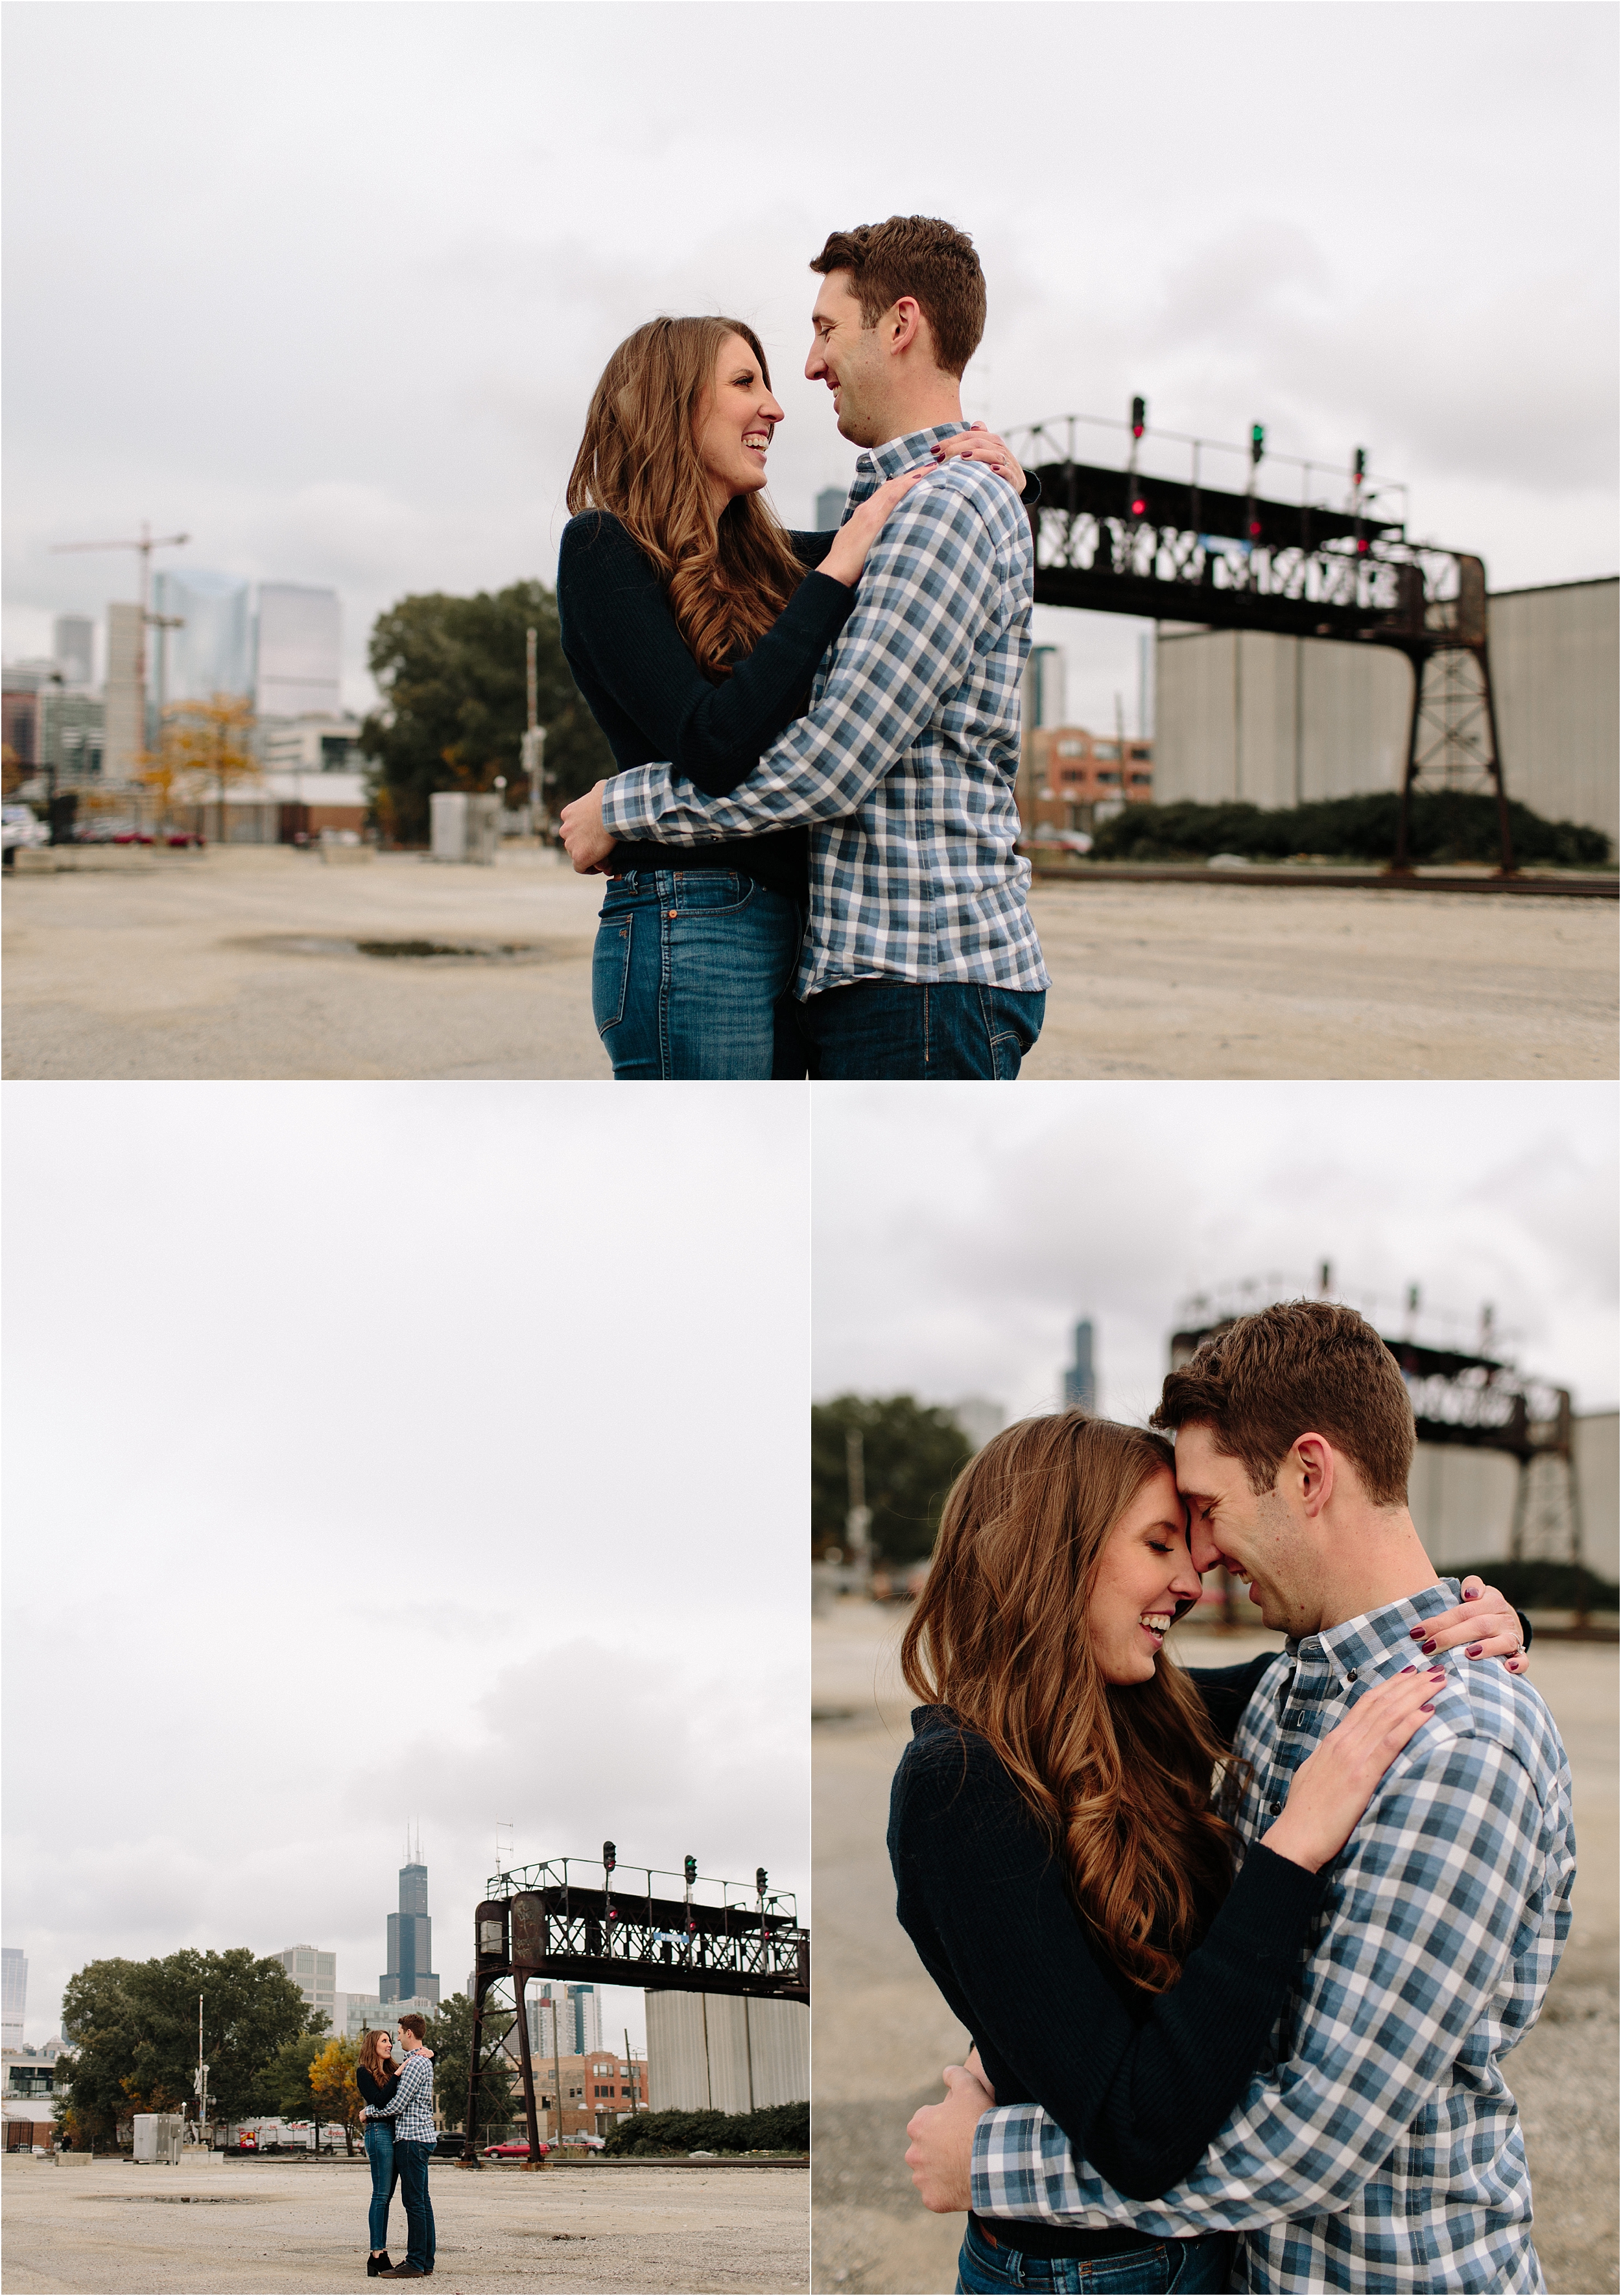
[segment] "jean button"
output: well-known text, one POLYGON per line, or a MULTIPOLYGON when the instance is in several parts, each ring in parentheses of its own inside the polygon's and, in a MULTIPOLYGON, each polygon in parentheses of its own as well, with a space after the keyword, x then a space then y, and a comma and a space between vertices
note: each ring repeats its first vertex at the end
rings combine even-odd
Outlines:
POLYGON ((672 908, 667 912, 667 915, 670 920, 677 919, 678 912, 676 908, 672 908))

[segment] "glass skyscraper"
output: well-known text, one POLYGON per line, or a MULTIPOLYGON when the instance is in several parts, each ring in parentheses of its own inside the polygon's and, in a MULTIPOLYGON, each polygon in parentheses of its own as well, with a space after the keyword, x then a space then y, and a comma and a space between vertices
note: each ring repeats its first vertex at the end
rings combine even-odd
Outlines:
POLYGON ((249 584, 240 578, 190 567, 161 570, 153 577, 154 607, 159 616, 177 618, 183 627, 152 631, 149 643, 154 666, 162 665, 161 691, 153 686, 160 701, 206 701, 217 693, 247 697, 254 690, 249 584))
POLYGON ((427 1866, 413 1861, 399 1869, 399 1911, 388 1916, 387 1929, 389 1968, 380 1977, 380 2003, 386 2004, 414 1998, 439 2002, 439 1979, 431 1969, 431 1921, 427 1909, 427 1866))

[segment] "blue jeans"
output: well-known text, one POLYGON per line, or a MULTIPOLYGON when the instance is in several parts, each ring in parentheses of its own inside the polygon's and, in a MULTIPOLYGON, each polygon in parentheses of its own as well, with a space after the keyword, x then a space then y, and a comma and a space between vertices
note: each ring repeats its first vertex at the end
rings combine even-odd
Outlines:
POLYGON ((406 2218, 408 2244, 406 2260, 425 2273, 433 2268, 436 2246, 434 2218, 429 2190, 429 2163, 435 2148, 426 2142, 395 2139, 394 2152, 406 2218))
POLYGON ((391 2122, 385 2119, 368 2120, 364 2124, 364 2142, 372 2173, 372 2189, 369 2215, 369 2248, 375 2252, 387 2249, 389 2208, 399 2177, 394 2153, 394 2136, 391 2122))
POLYGON ((801 1029, 811 1048, 812 1075, 824 1079, 944 1080, 967 1078, 1012 1080, 1039 1033, 1044 1012, 1044 992, 1020 992, 974 983, 920 984, 895 979, 855 982, 811 996, 799 1009, 801 1029))
POLYGON ((593 961, 593 1014, 617 1079, 767 1079, 773 1076, 777 1001, 788 992, 802 936, 802 921, 795 903, 746 875, 717 870, 633 872, 610 882, 602 909, 593 961))
POLYGON ((1101 2296, 1163 2296, 1163 2292, 1175 2292, 1177 2296, 1219 2296, 1230 2287, 1234 2236, 1223 2233, 1184 2241, 1146 2242, 1142 2248, 1090 2259, 1037 2257, 1000 2243, 991 2244, 970 2218, 960 2252, 958 2296, 990 2296, 991 2292, 1028 2290, 1081 2296, 1081 2292, 1101 2292, 1101 2296))

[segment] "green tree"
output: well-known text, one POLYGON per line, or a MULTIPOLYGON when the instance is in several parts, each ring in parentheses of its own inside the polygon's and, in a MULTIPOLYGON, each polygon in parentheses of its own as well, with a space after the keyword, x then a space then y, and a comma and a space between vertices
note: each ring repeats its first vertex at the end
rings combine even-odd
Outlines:
POLYGON ((340 2117, 320 2110, 320 2101, 312 2092, 310 2070, 327 2046, 325 2036, 307 2031, 289 2038, 279 2046, 265 2069, 262 2095, 265 2100, 264 2108, 288 2120, 296 2122, 340 2117))
MULTIPOLYGON (((435 2053, 434 2089, 438 2116, 446 2129, 465 2129, 474 2005, 467 1996, 457 1993, 440 2004, 438 2014, 429 2021, 425 2041, 435 2053)), ((480 2077, 472 2133, 478 2144, 503 2140, 513 2123, 514 2104, 511 2062, 499 2046, 516 2022, 511 2009, 487 2009, 483 2024, 480 2077)))
POLYGON ((378 618, 371 635, 368 660, 383 700, 364 726, 358 747, 376 762, 375 803, 386 833, 405 843, 421 843, 429 836, 429 798, 436 791, 489 791, 498 774, 515 784, 521 777, 520 744, 526 724, 526 631, 537 631, 538 715, 547 732, 544 762, 547 804, 553 812, 615 769, 612 755, 575 685, 561 651, 555 598, 539 581, 523 581, 496 593, 463 597, 431 593, 405 597, 378 618))
POLYGON ((849 1431, 858 1429, 863 1438, 865 1502, 872 1513, 871 1536, 874 1557, 898 1563, 927 1557, 932 1549, 945 1495, 974 1448, 946 1410, 920 1404, 910 1395, 871 1398, 847 1394, 812 1407, 812 1554, 819 1556, 845 1545, 848 1493, 847 1445, 849 1431))
POLYGON ((236 2119, 274 2107, 266 2101, 266 2066, 283 2042, 326 2022, 307 2011, 302 1995, 278 1961, 258 1957, 244 1947, 222 1953, 187 1950, 140 1964, 118 1959, 92 1962, 70 1979, 62 1997, 63 2024, 73 2046, 69 2104, 78 2138, 102 2144, 112 2136, 116 2121, 135 2111, 177 2110, 192 2104, 198 2043, 198 1999, 202 1996, 204 2057, 209 2065, 209 2105, 219 2119, 236 2119))

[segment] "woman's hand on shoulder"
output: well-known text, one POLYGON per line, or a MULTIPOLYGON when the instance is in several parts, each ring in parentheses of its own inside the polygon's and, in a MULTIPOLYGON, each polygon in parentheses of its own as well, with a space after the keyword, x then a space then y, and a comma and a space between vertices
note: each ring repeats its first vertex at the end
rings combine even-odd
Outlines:
POLYGON ((1008 480, 1021 496, 1027 481, 1025 470, 1011 449, 996 434, 991 433, 982 422, 975 422, 967 431, 936 444, 930 450, 937 466, 954 458, 981 462, 1008 480))
POLYGON ((831 550, 815 570, 851 587, 856 583, 870 549, 902 497, 922 480, 936 475, 936 466, 931 463, 901 473, 883 482, 856 509, 839 529, 831 550))
POLYGON ((1346 1846, 1390 1764, 1431 1714, 1434 1693, 1446 1677, 1441 1668, 1409 1667, 1366 1693, 1296 1771, 1282 1813, 1261 1840, 1264 1846, 1309 1871, 1317 1872, 1346 1846))
POLYGON ((1444 1650, 1462 1646, 1469 1660, 1500 1658, 1511 1673, 1524 1674, 1530 1664, 1524 1647, 1519 1614, 1504 1595, 1473 1574, 1461 1581, 1463 1602, 1412 1630, 1411 1637, 1426 1658, 1444 1650))

